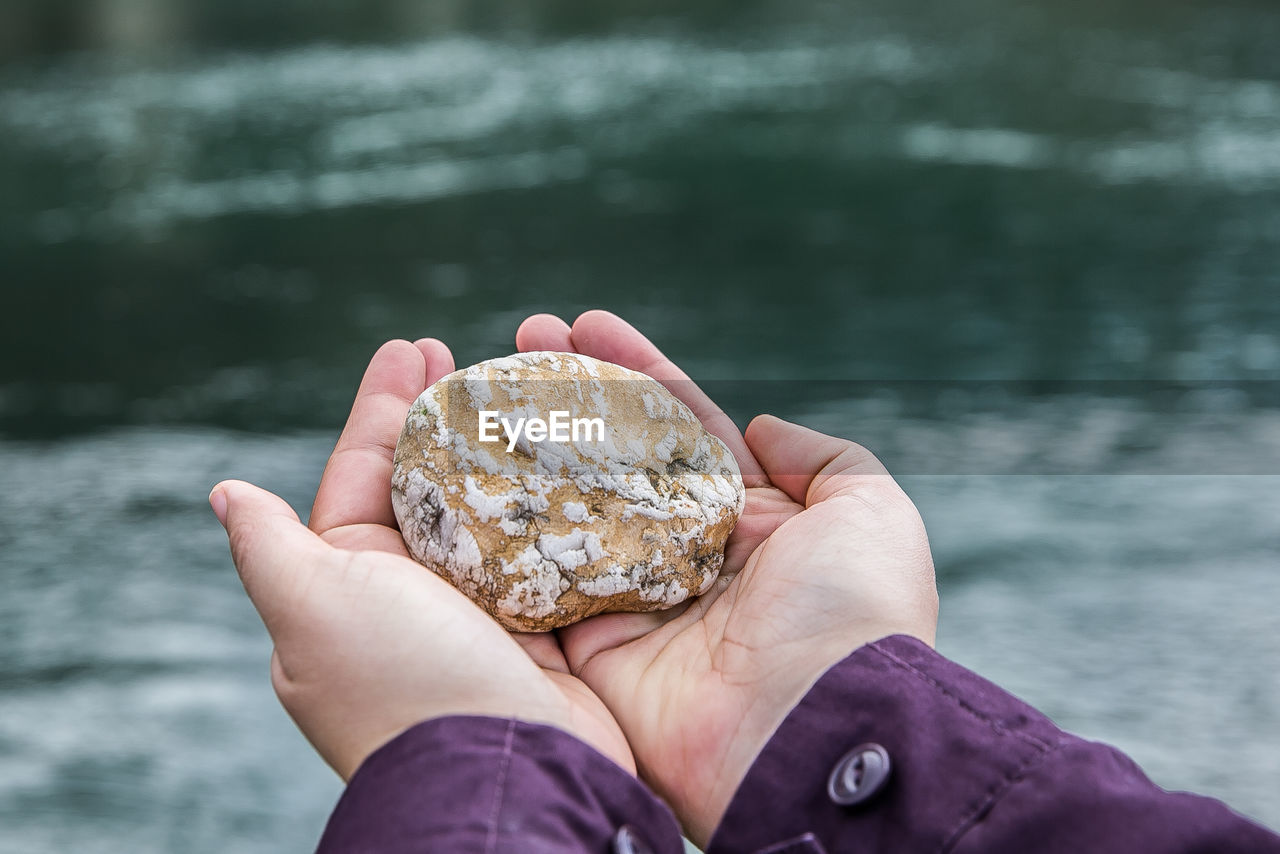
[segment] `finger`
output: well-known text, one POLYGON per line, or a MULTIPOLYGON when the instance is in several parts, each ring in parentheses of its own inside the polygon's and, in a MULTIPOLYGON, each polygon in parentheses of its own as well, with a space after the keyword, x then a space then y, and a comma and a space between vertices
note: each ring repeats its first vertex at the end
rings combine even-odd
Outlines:
POLYGON ((273 639, 279 643, 299 592, 325 563, 332 560, 336 552, 300 522, 296 514, 284 500, 271 493, 242 481, 225 481, 214 487, 210 500, 227 530, 232 556, 243 585, 273 639))
POLYGON ((762 479, 762 471, 733 421, 681 370, 641 333, 619 317, 603 310, 592 310, 578 317, 572 328, 572 342, 577 352, 641 372, 658 381, 689 407, 709 431, 725 442, 737 461, 747 486, 757 485, 762 479))
POLYGON ((564 653, 556 636, 550 632, 512 632, 511 636, 524 650, 529 657, 540 667, 545 670, 568 674, 569 670, 564 653))
POLYGON ((760 462, 770 481, 795 501, 808 506, 854 488, 869 477, 886 478, 888 473, 878 459, 865 448, 852 442, 823 434, 769 415, 759 415, 749 424, 745 434, 745 441, 760 462))
POLYGON ((741 570, 750 556, 783 522, 802 511, 804 507, 780 489, 774 486, 747 489, 745 509, 733 529, 725 550, 725 557, 720 576, 730 576, 741 570))
MULTIPOLYGON (((381 346, 371 360, 358 391, 347 423, 325 468, 309 520, 311 530, 322 531, 345 525, 369 523, 395 526, 391 501, 390 482, 394 449, 410 405, 426 387, 427 357, 421 349, 405 341, 391 341, 381 346)), ((439 370, 442 357, 437 351, 435 369, 439 370)))
POLYGON ((521 352, 539 351, 576 352, 571 339, 570 326, 557 316, 549 314, 536 314, 522 322, 516 333, 516 349, 521 352))
POLYGON ((438 339, 432 338, 425 338, 414 341, 414 345, 422 353, 425 360, 425 378, 424 389, 455 370, 455 364, 453 356, 447 345, 438 339))
POLYGON ((664 640, 655 636, 655 632, 687 612, 692 603, 687 601, 674 608, 655 612, 618 612, 596 615, 557 630, 570 672, 580 676, 596 656, 641 639, 652 637, 656 647, 660 648, 664 640))
POLYGON ((408 556, 407 548, 399 530, 381 524, 355 524, 328 529, 320 534, 324 541, 335 548, 351 551, 373 551, 408 556))

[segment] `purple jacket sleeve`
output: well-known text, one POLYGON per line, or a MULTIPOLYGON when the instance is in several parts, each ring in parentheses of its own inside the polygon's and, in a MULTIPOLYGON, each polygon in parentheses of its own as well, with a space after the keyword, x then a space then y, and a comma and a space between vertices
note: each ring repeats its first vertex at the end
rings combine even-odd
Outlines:
MULTIPOLYGON (((1070 736, 1022 702, 908 637, 891 637, 861 648, 826 672, 784 720, 747 773, 707 849, 708 854, 845 854, 891 852, 1130 854, 1280 852, 1280 839, 1211 799, 1167 792, 1153 785, 1131 761, 1113 748, 1070 736), (865 758, 860 766, 843 760, 851 755, 865 758)), ((554 728, 490 718, 456 717, 427 721, 405 732, 373 754, 356 773, 331 818, 318 850, 323 854, 354 852, 573 852, 678 854, 683 850, 672 813, 632 776, 587 745, 554 728)))
POLYGON ((550 854, 627 852, 645 847, 659 854, 682 852, 679 829, 669 809, 632 775, 584 743, 556 728, 496 718, 452 717, 429 720, 407 730, 373 753, 357 770, 331 816, 318 848, 319 854, 417 854, 424 852, 550 854))
POLYGON ((843 852, 915 852, 1079 854, 1280 852, 1280 839, 1211 799, 1161 790, 1147 779, 1136 765, 1114 748, 1066 734, 1029 706, 908 637, 890 637, 857 650, 822 676, 780 726, 748 772, 707 849, 709 854, 815 854, 843 852), (850 754, 864 758, 860 765, 840 761, 850 754))

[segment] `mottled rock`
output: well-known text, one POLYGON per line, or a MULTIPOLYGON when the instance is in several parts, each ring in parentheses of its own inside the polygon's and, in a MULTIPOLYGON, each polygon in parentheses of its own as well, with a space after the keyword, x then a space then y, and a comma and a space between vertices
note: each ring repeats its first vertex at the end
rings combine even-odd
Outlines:
POLYGON ((743 508, 745 495, 739 470, 727 446, 706 431, 690 410, 656 381, 640 373, 577 354, 533 352, 487 361, 448 375, 427 389, 411 407, 395 453, 392 486, 393 508, 410 554, 451 582, 510 630, 545 631, 606 611, 648 611, 670 607, 708 589, 722 566, 724 545, 743 508), (549 421, 547 433, 520 428, 519 418, 549 421))

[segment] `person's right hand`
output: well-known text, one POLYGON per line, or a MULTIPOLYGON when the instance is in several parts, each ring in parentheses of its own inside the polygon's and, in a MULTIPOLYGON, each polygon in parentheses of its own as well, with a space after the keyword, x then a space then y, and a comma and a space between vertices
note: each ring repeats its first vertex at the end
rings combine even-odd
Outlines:
POLYGON ((548 314, 528 318, 517 334, 518 349, 578 352, 643 372, 669 386, 735 454, 747 487, 747 506, 730 539, 721 576, 710 591, 685 606, 648 614, 603 614, 559 631, 569 666, 608 706, 628 739, 643 777, 672 805, 693 841, 704 847, 755 758, 777 726, 823 672, 859 646, 891 634, 909 634, 932 644, 936 628, 937 598, 927 534, 913 504, 871 454, 858 445, 767 416, 756 417, 744 434, 642 334, 610 313, 595 311, 580 316, 572 328, 548 314))
POLYGON ((209 500, 227 531, 236 568, 274 643, 271 680, 283 705, 320 754, 346 780, 369 755, 401 731, 430 718, 454 715, 509 717, 555 726, 588 743, 630 772, 635 769, 629 746, 603 704, 569 671, 559 647, 550 633, 509 634, 448 582, 409 558, 392 510, 390 480, 397 437, 411 403, 429 385, 454 369, 452 355, 442 342, 427 338, 414 344, 396 340, 381 347, 370 362, 346 426, 327 465, 307 528, 281 498, 245 483, 227 480, 214 488, 209 500))

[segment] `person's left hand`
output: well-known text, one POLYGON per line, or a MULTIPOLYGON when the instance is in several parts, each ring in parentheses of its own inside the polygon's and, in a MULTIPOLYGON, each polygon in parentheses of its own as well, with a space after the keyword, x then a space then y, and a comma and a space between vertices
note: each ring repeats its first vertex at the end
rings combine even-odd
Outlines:
POLYGON ((370 753, 408 727, 443 715, 480 715, 515 718, 556 726, 582 739, 634 774, 635 761, 616 723, 599 699, 569 671, 554 634, 510 634, 446 581, 408 557, 390 505, 390 480, 395 443, 411 403, 428 385, 453 370, 453 358, 441 341, 389 342, 376 353, 367 370, 347 424, 325 469, 307 529, 282 499, 246 483, 231 480, 215 486, 209 501, 227 531, 238 572, 274 643, 270 676, 281 702, 320 754, 346 780, 370 753))

